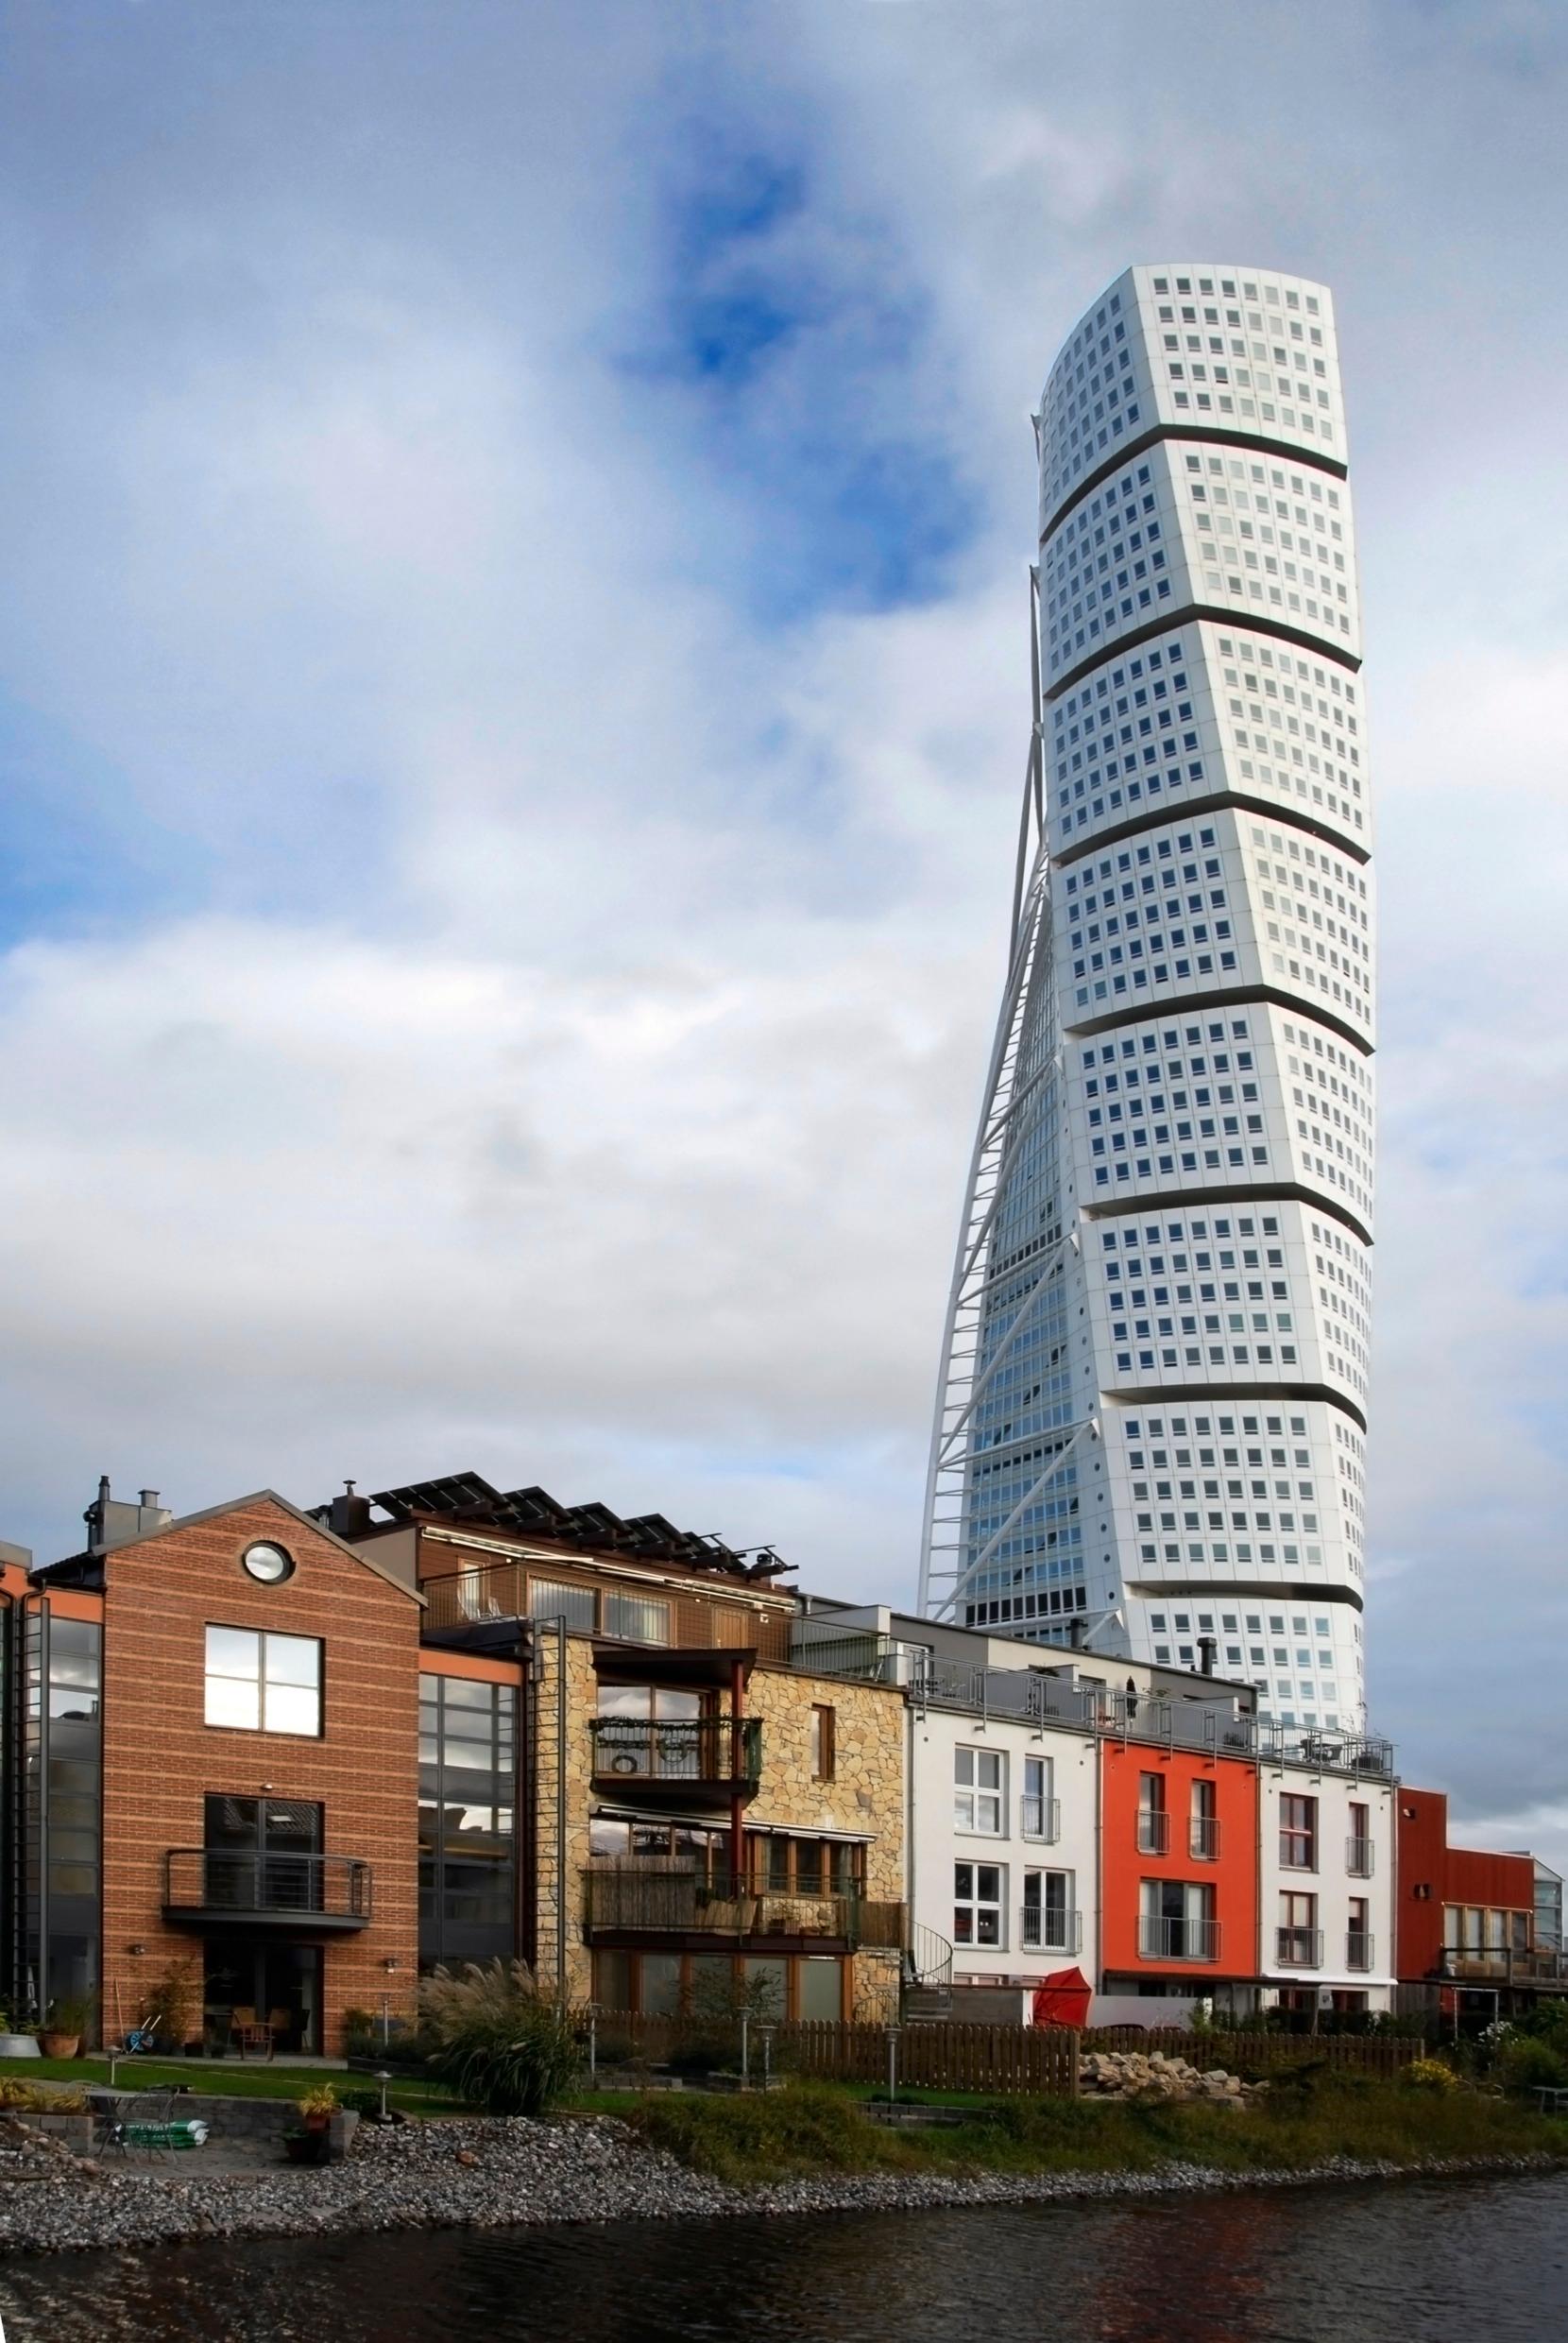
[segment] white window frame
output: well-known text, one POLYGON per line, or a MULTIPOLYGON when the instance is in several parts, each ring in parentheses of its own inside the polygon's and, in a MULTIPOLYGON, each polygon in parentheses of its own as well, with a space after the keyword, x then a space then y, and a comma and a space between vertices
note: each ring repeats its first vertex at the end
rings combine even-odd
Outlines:
POLYGON ((1007 1865, 964 1858, 954 1861, 954 1951, 1005 1951, 1008 1947, 1007 1913, 1008 1872, 1007 1865), (982 1914, 995 1913, 996 1934, 990 1941, 980 1933, 982 1914), (995 1897, 980 1893, 982 1873, 994 1873, 997 1890, 995 1897), (971 1915, 971 1934, 965 1939, 961 1932, 960 1914, 966 1911, 971 1915), (969 1892, 960 1891, 967 1874, 969 1892))
POLYGON ((1006 1762, 1003 1753, 963 1744, 954 1751, 954 1828, 972 1835, 998 1838, 1005 1837, 1006 1762), (993 1781, 982 1778, 985 1769, 995 1769, 993 1781))

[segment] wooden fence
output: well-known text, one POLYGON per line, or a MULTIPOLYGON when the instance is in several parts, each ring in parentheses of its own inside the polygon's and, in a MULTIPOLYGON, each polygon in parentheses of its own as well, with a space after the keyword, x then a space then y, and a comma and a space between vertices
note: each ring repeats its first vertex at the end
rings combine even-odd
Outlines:
MULTIPOLYGON (((911 2023, 896 2037, 897 2076, 901 2086, 1004 2095, 1076 2095, 1078 2088, 1078 2036, 1069 2029, 937 2022, 911 2023)), ((602 2012, 595 2019, 599 2062, 738 2069, 741 2059, 740 2028, 732 2024, 602 2012)), ((798 2020, 771 2026, 766 2055, 774 2072, 841 2081, 886 2084, 889 2069, 889 2036, 883 2026, 798 2020)), ((750 2029, 746 2055, 752 2076, 759 2076, 764 2064, 763 2029, 755 2024, 750 2029)))
POLYGON ((1260 2029, 1227 2032, 1196 2032, 1181 2029, 1117 2026, 1086 2030, 1081 2037, 1082 2052, 1136 2050, 1182 2058, 1202 2069, 1219 2066, 1233 2072, 1282 2068, 1316 2063, 1390 2076, 1427 2053, 1422 2041, 1398 2037, 1294 2033, 1260 2029))

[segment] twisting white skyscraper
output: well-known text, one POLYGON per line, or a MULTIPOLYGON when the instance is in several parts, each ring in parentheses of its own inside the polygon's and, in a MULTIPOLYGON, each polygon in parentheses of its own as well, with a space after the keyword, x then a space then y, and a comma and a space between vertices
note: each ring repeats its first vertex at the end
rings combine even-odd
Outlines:
POLYGON ((1332 301, 1324 287, 1257 267, 1189 264, 1129 269, 1078 323, 1053 367, 1037 422, 1042 492, 1031 619, 1036 719, 1020 833, 1008 974, 961 1232, 936 1410, 920 1600, 929 1612, 1040 1641, 1077 1641, 1251 1679, 1284 1723, 1357 1729, 1362 1721, 1363 1507, 1372 1189, 1372 901, 1356 571, 1332 301))

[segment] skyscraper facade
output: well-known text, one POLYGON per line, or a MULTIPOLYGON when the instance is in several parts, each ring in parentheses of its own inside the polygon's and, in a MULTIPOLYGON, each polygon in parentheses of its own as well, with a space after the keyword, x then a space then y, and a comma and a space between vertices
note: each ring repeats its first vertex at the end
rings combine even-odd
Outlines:
POLYGON ((1248 1679, 1285 1725, 1355 1731, 1363 1719, 1363 1517, 1373 1156, 1372 838, 1355 544, 1332 299, 1323 286, 1257 267, 1190 264, 1131 268, 1084 314, 1055 360, 1036 420, 1041 498, 1031 631, 1035 718, 1018 846, 1007 976, 961 1228, 935 1412, 920 1600, 928 1613, 1046 1642, 1072 1642, 1248 1679))

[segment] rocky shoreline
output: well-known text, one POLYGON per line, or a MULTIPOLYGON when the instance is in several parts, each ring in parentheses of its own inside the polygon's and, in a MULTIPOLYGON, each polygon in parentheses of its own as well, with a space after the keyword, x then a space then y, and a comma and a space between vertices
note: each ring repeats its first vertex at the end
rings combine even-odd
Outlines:
POLYGON ((1544 2156, 1431 2161, 1414 2166, 1336 2158, 1309 2170, 1238 2174, 1176 2163, 1153 2173, 1065 2173, 1034 2175, 836 2174, 741 2189, 708 2179, 649 2148, 614 2118, 556 2122, 458 2120, 363 2132, 349 2162, 317 2170, 275 2169, 229 2176, 165 2167, 94 2170, 57 2153, 26 2178, 0 2158, 0 2255, 77 2250, 128 2250, 196 2239, 319 2235, 414 2228, 494 2228, 550 2224, 843 2213, 1035 2203, 1552 2168, 1557 2160, 1544 2156))

